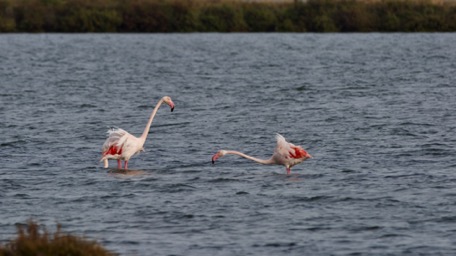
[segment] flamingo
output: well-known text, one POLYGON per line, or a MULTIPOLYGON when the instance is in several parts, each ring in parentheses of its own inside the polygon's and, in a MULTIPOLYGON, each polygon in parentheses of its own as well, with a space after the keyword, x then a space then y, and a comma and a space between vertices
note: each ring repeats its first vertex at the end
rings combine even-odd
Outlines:
POLYGON ((102 157, 100 161, 104 161, 104 168, 108 168, 108 159, 116 159, 118 164, 118 169, 122 168, 121 160, 125 161, 124 168, 128 170, 128 162, 132 156, 144 150, 143 146, 149 133, 150 127, 156 114, 162 103, 165 103, 171 107, 171 113, 174 109, 174 104, 169 96, 163 96, 157 104, 154 109, 142 134, 139 138, 132 135, 124 130, 119 128, 115 128, 108 130, 108 137, 104 143, 102 149, 102 157))
POLYGON ((217 159, 225 155, 229 154, 238 155, 261 164, 270 165, 282 165, 286 167, 287 174, 291 174, 291 167, 292 167, 312 157, 309 153, 300 146, 295 146, 294 144, 287 142, 283 136, 277 133, 276 136, 277 144, 273 155, 268 159, 260 159, 250 156, 238 151, 228 150, 221 150, 214 154, 212 158, 212 164, 214 164, 217 159))

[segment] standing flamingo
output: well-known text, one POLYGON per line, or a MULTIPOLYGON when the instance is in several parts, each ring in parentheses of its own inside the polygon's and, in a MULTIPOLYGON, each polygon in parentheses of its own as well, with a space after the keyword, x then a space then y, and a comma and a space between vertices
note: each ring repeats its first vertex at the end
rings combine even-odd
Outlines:
POLYGON ((155 107, 141 136, 139 138, 132 135, 124 130, 119 128, 113 129, 108 130, 108 137, 103 145, 102 150, 102 157, 100 161, 104 161, 104 167, 108 169, 108 159, 117 159, 118 169, 122 168, 121 160, 125 161, 124 168, 128 170, 128 162, 131 157, 137 153, 144 150, 143 146, 148 135, 150 127, 157 112, 163 102, 170 106, 172 112, 174 109, 174 104, 170 97, 166 96, 161 98, 155 107))
POLYGON ((217 159, 227 154, 231 154, 238 155, 261 164, 270 165, 268 164, 284 165, 286 168, 287 174, 291 174, 291 167, 300 163, 312 157, 308 152, 301 147, 288 142, 285 139, 282 135, 276 134, 277 144, 273 155, 268 159, 259 159, 245 154, 238 151, 226 150, 221 150, 214 154, 212 158, 213 165, 217 159))

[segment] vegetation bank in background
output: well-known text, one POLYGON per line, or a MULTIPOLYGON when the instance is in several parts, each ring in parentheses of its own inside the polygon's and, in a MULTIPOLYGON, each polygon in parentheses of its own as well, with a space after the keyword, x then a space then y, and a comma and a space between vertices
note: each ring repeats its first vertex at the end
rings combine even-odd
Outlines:
POLYGON ((437 32, 456 31, 456 5, 451 2, 423 0, 315 0, 287 2, 278 1, 206 0, 0 0, 0 32, 437 32))
POLYGON ((0 245, 0 256, 31 256, 42 255, 65 256, 85 256, 89 255, 94 256, 107 256, 116 255, 104 249, 104 248, 96 242, 87 240, 83 238, 62 233, 60 226, 57 227, 57 231, 53 234, 49 234, 45 229, 41 231, 39 225, 33 221, 29 221, 26 228, 20 227, 18 229, 18 234, 16 239, 11 241, 5 245, 0 245))

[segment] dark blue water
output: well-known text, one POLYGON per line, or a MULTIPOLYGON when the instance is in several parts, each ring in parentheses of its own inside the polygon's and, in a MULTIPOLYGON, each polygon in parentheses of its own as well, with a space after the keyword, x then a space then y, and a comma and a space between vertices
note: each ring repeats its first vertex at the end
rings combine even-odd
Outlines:
POLYGON ((0 172, 0 241, 8 241, 15 236, 15 226, 31 218, 53 230, 57 221, 68 232, 97 240, 109 249, 122 255, 448 255, 456 254, 456 52, 454 46, 456 34, 238 34, 108 35, 13 34, 0 36, 0 151, 2 156, 0 172), (159 110, 145 145, 145 152, 131 159, 129 172, 101 168, 100 153, 108 127, 120 127, 135 135, 140 135, 155 104, 164 95, 170 95, 177 107, 172 114, 167 106, 159 110), (289 177, 283 166, 262 166, 234 156, 225 156, 212 167, 210 158, 218 149, 234 149, 262 158, 270 157, 275 146, 275 133, 280 133, 293 143, 304 147, 314 158, 294 167, 289 177))

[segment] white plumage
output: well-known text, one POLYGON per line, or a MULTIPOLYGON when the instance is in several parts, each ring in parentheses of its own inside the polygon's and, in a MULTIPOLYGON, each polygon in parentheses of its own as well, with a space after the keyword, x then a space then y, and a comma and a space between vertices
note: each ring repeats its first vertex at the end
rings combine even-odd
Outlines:
POLYGON ((146 141, 132 135, 124 130, 119 128, 108 130, 108 137, 102 147, 102 152, 108 152, 111 148, 111 152, 103 156, 101 160, 104 161, 104 167, 108 169, 108 159, 112 159, 128 161, 134 155, 144 150, 143 146, 146 141))
POLYGON ((212 158, 212 164, 219 158, 227 154, 232 154, 237 155, 262 164, 273 164, 286 166, 287 174, 291 173, 291 167, 300 163, 312 157, 310 154, 301 147, 288 142, 286 140, 282 135, 276 133, 276 138, 277 142, 276 147, 272 156, 268 159, 260 159, 250 156, 238 151, 228 150, 221 150, 214 154, 212 158))
POLYGON ((142 135, 139 137, 134 136, 122 129, 116 128, 108 130, 108 137, 104 143, 102 147, 102 157, 100 161, 104 161, 104 167, 107 168, 109 167, 108 160, 113 159, 117 160, 119 170, 121 167, 121 161, 122 159, 125 163, 124 169, 128 169, 128 162, 132 156, 144 150, 144 144, 146 140, 148 134, 153 120, 159 108, 163 102, 167 104, 171 107, 172 112, 174 108, 174 104, 169 96, 164 96, 158 103, 155 107, 144 130, 142 135))

